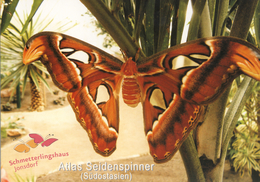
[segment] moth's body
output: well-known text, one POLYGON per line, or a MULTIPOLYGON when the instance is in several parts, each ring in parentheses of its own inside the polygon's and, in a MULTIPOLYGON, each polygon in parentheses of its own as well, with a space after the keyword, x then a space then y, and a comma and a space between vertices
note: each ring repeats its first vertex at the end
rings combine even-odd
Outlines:
POLYGON ((132 107, 136 107, 141 100, 141 92, 140 87, 137 80, 138 75, 137 74, 137 70, 136 63, 131 59, 133 58, 129 58, 123 65, 121 71, 122 76, 123 74, 122 89, 122 94, 124 101, 127 105, 132 107))
POLYGON ((69 36, 51 32, 44 32, 34 36, 28 40, 24 52, 24 63, 28 64, 38 59, 46 66, 55 84, 62 90, 69 92, 68 99, 76 115, 78 121, 87 132, 95 150, 106 157, 115 150, 119 126, 119 104, 118 99, 121 86, 124 102, 133 108, 141 101, 143 108, 145 131, 149 145, 151 154, 156 162, 164 162, 170 159, 179 148, 190 132, 197 124, 203 111, 203 105, 209 104, 221 94, 234 78, 243 73, 255 79, 260 81, 260 51, 250 44, 239 39, 228 37, 217 37, 198 40, 170 48, 138 62, 129 57, 125 63, 97 48, 91 45, 69 36), (173 60, 180 55, 184 56, 199 64, 197 66, 173 69, 173 60), (98 90, 102 85, 106 88, 109 96, 107 100, 99 102, 97 97, 98 90), (89 57, 87 61, 70 58, 77 51, 84 51, 89 57), (154 95, 160 95, 160 99, 154 100, 154 95), (72 51, 64 51, 68 47, 72 51), (198 54, 204 58, 197 58, 198 54))

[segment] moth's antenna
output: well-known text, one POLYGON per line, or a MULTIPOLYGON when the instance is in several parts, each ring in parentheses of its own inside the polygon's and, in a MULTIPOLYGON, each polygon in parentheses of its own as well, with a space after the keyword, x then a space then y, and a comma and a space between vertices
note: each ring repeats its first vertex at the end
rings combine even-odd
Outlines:
MULTIPOLYGON (((126 53, 127 52, 121 49, 120 50, 122 53, 123 57, 125 61, 125 62, 130 58, 132 57, 128 57, 126 53)), ((135 55, 134 60, 135 62, 139 59, 139 55, 141 50, 141 48, 138 48, 138 49, 135 55)))

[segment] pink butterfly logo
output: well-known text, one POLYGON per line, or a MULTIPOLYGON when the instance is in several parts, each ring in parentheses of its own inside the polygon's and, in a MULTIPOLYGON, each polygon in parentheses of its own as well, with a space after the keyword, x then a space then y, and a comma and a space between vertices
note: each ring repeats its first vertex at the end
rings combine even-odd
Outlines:
POLYGON ((41 142, 42 147, 46 146, 47 147, 51 145, 53 143, 59 139, 53 138, 48 138, 48 137, 52 136, 50 134, 46 136, 47 139, 44 140, 42 136, 38 134, 32 133, 34 134, 29 134, 29 136, 33 139, 31 139, 26 142, 22 141, 24 140, 18 140, 22 142, 22 143, 16 145, 14 148, 15 151, 23 153, 24 152, 26 153, 30 151, 30 148, 36 148, 41 142))
POLYGON ((46 146, 47 147, 51 145, 53 143, 59 139, 53 138, 49 138, 47 137, 51 136, 49 135, 44 139, 43 138, 41 135, 37 134, 29 134, 30 137, 33 138, 35 143, 40 144, 41 142, 42 147, 46 146), (49 139, 45 139, 47 138, 48 138, 49 139))

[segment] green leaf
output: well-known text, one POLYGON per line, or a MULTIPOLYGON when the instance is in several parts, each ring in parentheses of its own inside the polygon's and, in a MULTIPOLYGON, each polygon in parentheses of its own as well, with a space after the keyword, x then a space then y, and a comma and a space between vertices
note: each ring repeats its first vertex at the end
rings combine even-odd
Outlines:
POLYGON ((155 35, 154 28, 154 18, 155 4, 155 0, 150 0, 147 2, 146 9, 146 13, 145 28, 145 44, 146 50, 145 54, 148 56, 149 56, 155 53, 154 49, 154 44, 155 46, 154 39, 154 33, 155 35))
POLYGON ((258 1, 250 1, 242 0, 239 5, 238 8, 231 30, 230 36, 233 36, 238 37, 246 40, 249 30, 254 14, 255 10, 256 10, 257 4, 258 1), (247 16, 244 15, 246 14, 247 16))
POLYGON ((195 143, 192 136, 192 131, 187 138, 183 143, 180 148, 180 153, 185 166, 188 178, 189 181, 200 182, 204 182, 206 181, 204 176, 202 168, 198 155, 196 148, 195 143), (197 172, 194 172, 195 171, 197 172))
MULTIPOLYGON (((10 88, 15 88, 19 85, 20 81, 20 77, 18 75, 13 81, 11 85, 10 84, 10 88)), ((12 89, 11 95, 9 99, 9 103, 10 102, 14 94, 16 89, 12 89)))
POLYGON ((5 88, 5 86, 15 78, 19 78, 20 72, 22 70, 22 66, 20 66, 16 69, 18 70, 13 72, 8 76, 6 77, 2 80, 1 81, 1 89, 5 88))
POLYGON ((131 0, 124 0, 123 3, 123 10, 124 10, 123 12, 121 11, 120 15, 124 17, 123 20, 124 18, 124 26, 129 34, 132 36, 133 35, 134 23, 134 12, 133 3, 131 3, 131 0))
POLYGON ((20 72, 20 79, 24 79, 25 76, 28 71, 28 65, 24 65, 23 64, 22 69, 20 72))
MULTIPOLYGON (((145 30, 141 28, 143 28, 143 19, 145 15, 145 8, 147 1, 145 0, 139 0, 141 1, 136 1, 137 5, 136 3, 135 14, 135 26, 133 36, 135 40, 139 40, 140 35, 142 30, 145 30)), ((143 38, 142 35, 141 38, 143 38)))
POLYGON ((32 19, 34 15, 40 6, 43 1, 44 0, 34 0, 30 14, 25 23, 21 32, 21 34, 23 34, 27 28, 29 23, 32 19))
POLYGON ((158 31, 155 35, 155 42, 156 42, 155 47, 155 52, 158 52, 167 49, 169 46, 169 42, 170 24, 173 13, 174 5, 172 0, 168 0, 166 1, 159 1, 159 11, 157 15, 158 17, 158 22, 156 28, 158 27, 158 31), (159 38, 156 39, 156 36, 157 37, 159 38))
POLYGON ((48 75, 49 75, 49 73, 46 68, 40 61, 36 61, 36 62, 31 63, 38 69, 48 75))
POLYGON ((258 46, 259 48, 260 46, 260 3, 259 1, 255 12, 254 23, 255 33, 258 46))
POLYGON ((213 27, 215 16, 216 12, 215 14, 216 6, 216 1, 218 0, 208 0, 209 11, 211 19, 211 27, 213 27))
MULTIPOLYGON (((223 149, 227 149, 227 147, 231 137, 232 137, 233 132, 229 132, 234 130, 232 129, 236 127, 235 126, 245 103, 247 99, 251 93, 251 89, 253 88, 255 81, 248 77, 245 77, 237 91, 229 108, 225 116, 224 120, 223 139, 223 149)), ((222 156, 222 157, 224 161, 225 156, 222 156)))
MULTIPOLYGON (((115 41, 122 50, 126 52, 128 57, 133 57, 135 56, 138 49, 139 48, 137 44, 128 33, 124 27, 122 25, 110 12, 104 4, 104 3, 99 0, 81 0, 81 1, 89 10, 103 26, 115 41)), ((145 56, 142 51, 140 51, 139 58, 144 58, 145 56)))
POLYGON ((171 46, 174 46, 180 44, 181 42, 183 31, 185 24, 186 14, 187 12, 188 0, 179 0, 179 2, 174 4, 174 11, 175 9, 174 15, 172 19, 172 25, 171 42, 171 46))
MULTIPOLYGON (((23 87, 22 93, 22 97, 24 97, 25 90, 27 82, 28 76, 28 72, 29 74, 28 70, 23 78, 23 82, 22 87, 23 85, 22 89, 23 87)), ((27 67, 28 67, 28 66, 27 65, 27 67)))
POLYGON ((47 79, 44 79, 40 73, 36 71, 37 72, 35 72, 40 80, 40 82, 41 80, 48 89, 51 93, 53 93, 49 85, 46 80, 47 79))
POLYGON ((218 0, 220 1, 216 1, 215 13, 213 30, 213 35, 218 36, 222 35, 224 33, 220 31, 224 30, 223 29, 224 22, 226 17, 227 17, 228 11, 228 9, 229 1, 223 0, 218 0))
POLYGON ((189 31, 188 32, 188 36, 187 40, 189 41, 194 40, 198 38, 198 33, 200 24, 200 20, 202 12, 205 6, 206 0, 196 0, 196 1, 193 7, 193 13, 190 23, 189 31))
POLYGON ((20 0, 12 0, 14 1, 9 1, 11 2, 7 5, 5 5, 3 12, 1 26, 1 34, 3 33, 10 23, 11 20, 15 11, 17 5, 19 1, 20 0))
POLYGON ((30 69, 29 68, 30 76, 35 84, 38 90, 40 90, 39 81, 38 83, 37 72, 36 74, 37 70, 35 70, 35 68, 31 65, 29 65, 30 69))
MULTIPOLYGON (((41 32, 45 30, 53 21, 55 19, 52 19, 48 21, 45 26, 40 29, 39 32, 41 32)), ((41 15, 39 15, 38 17, 39 19, 41 15)), ((37 25, 37 20, 36 23, 37 25)), ((40 14, 41 14, 41 13, 40 12, 40 14)), ((32 25, 32 24, 31 23, 31 25, 32 25)), ((31 34, 31 33, 30 32, 30 34, 31 34)))

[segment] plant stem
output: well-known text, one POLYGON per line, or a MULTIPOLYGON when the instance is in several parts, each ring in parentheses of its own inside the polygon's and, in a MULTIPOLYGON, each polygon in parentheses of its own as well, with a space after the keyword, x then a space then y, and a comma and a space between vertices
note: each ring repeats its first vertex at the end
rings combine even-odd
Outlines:
POLYGON ((214 28, 215 26, 214 30, 213 35, 218 36, 223 35, 223 32, 221 32, 224 22, 225 18, 227 17, 228 11, 229 1, 223 0, 218 0, 220 1, 216 1, 216 10, 215 15, 214 28))
POLYGON ((258 0, 252 0, 248 1, 246 0, 242 0, 239 6, 235 17, 234 22, 232 26, 230 36, 238 37, 239 38, 246 39, 248 34, 249 30, 254 14, 255 10, 257 6, 258 0))
POLYGON ((200 24, 201 16, 203 10, 205 6, 206 0, 196 0, 194 5, 193 6, 193 13, 192 17, 190 21, 190 26, 189 28, 187 40, 189 41, 194 40, 198 38, 198 33, 200 24))
POLYGON ((238 89, 234 98, 236 98, 231 104, 229 109, 226 114, 224 120, 225 126, 224 124, 223 136, 222 153, 220 163, 223 162, 224 162, 226 155, 229 142, 233 134, 234 129, 236 125, 237 121, 244 106, 248 97, 249 97, 251 93, 251 89, 253 88, 255 82, 256 81, 248 77, 245 77, 241 84, 239 85, 241 85, 238 89))
MULTIPOLYGON (((224 119, 223 141, 222 148, 222 153, 220 163, 223 163, 225 159, 229 142, 231 138, 238 119, 246 102, 246 100, 249 96, 254 85, 255 80, 251 78, 247 77, 245 77, 239 88, 243 90, 238 90, 234 98, 236 98, 231 104, 231 105, 224 119), (235 108, 233 112, 230 109, 234 108, 233 107, 235 108)), ((234 36, 239 38, 246 39, 246 38, 248 34, 252 19, 254 15, 255 10, 257 6, 258 0, 246 1, 248 0, 242 0, 238 8, 231 31, 230 36, 234 36), (246 14, 247 16, 244 15, 246 14)))
POLYGON ((205 180, 202 168, 198 156, 194 142, 192 135, 190 133, 186 140, 183 143, 180 149, 180 153, 182 157, 187 174, 188 178, 188 181, 197 182, 204 182, 205 180))
POLYGON ((17 108, 21 108, 21 98, 20 87, 20 83, 18 83, 17 87, 16 85, 16 89, 17 103, 17 108))
MULTIPOLYGON (((132 38, 125 29, 120 23, 112 14, 102 1, 98 0, 81 0, 81 1, 89 10, 95 17, 104 27, 115 41, 122 50, 130 57, 134 57, 139 47, 138 46, 133 40, 132 38)), ((139 56, 139 57, 144 59, 145 55, 142 52, 141 50, 139 56)))

